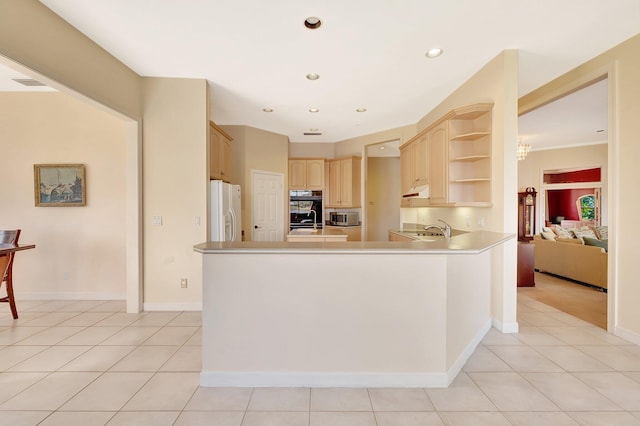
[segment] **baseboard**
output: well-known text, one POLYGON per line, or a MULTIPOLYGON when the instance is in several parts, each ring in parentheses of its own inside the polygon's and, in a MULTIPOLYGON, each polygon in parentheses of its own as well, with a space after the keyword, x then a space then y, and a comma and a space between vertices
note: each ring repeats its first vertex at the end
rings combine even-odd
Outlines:
POLYGON ((103 293, 99 292, 16 292, 15 297, 17 301, 24 300, 126 300, 126 293, 111 293, 107 292, 103 293))
POLYGON ((494 318, 493 320, 492 318, 492 326, 503 333, 513 334, 514 333, 518 333, 519 331, 519 326, 517 322, 509 323, 504 323, 494 318))
POLYGON ((202 302, 166 303, 149 303, 145 302, 143 305, 143 310, 146 311, 202 311, 202 302))
POLYGON ((637 345, 640 345, 640 334, 637 334, 639 333, 617 326, 619 327, 615 327, 615 335, 631 342, 637 345))
POLYGON ((200 375, 200 385, 204 387, 359 387, 377 388, 384 387, 427 388, 440 388, 448 386, 447 375, 443 373, 425 373, 421 374, 399 373, 334 373, 300 372, 228 372, 202 371, 200 375))
POLYGON ((485 324, 481 328, 468 344, 447 372, 447 387, 455 379, 484 337, 492 327, 492 320, 487 320, 485 324))

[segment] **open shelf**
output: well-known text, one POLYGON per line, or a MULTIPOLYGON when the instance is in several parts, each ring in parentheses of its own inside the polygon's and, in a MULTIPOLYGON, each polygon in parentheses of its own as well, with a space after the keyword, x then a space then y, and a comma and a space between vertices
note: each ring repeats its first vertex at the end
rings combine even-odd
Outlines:
POLYGON ((452 162, 473 162, 491 158, 491 156, 489 155, 472 155, 470 156, 464 156, 450 159, 449 161, 452 162))
POLYGON ((450 183, 462 183, 481 182, 486 182, 492 180, 488 178, 470 178, 468 179, 461 179, 451 180, 450 183))
POLYGON ((490 132, 486 132, 482 131, 484 132, 473 132, 461 134, 451 137, 450 141, 472 141, 491 135, 491 133, 490 132))

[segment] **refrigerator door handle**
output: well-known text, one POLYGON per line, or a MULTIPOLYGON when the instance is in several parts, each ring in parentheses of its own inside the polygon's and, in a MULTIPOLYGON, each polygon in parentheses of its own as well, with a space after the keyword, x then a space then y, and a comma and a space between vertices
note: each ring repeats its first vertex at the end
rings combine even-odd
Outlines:
POLYGON ((231 209, 230 208, 229 213, 231 217, 231 237, 230 241, 236 241, 236 217, 235 213, 233 209, 231 209))

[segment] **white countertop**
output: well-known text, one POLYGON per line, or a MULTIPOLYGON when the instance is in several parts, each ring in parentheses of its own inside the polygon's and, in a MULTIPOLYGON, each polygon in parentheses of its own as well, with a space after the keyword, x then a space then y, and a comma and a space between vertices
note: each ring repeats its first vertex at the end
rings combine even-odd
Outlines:
POLYGON ((438 238, 433 241, 416 241, 400 242, 376 241, 320 242, 258 242, 254 241, 236 242, 207 242, 195 245, 194 250, 203 254, 226 253, 284 253, 295 254, 312 252, 316 253, 375 254, 379 253, 394 254, 469 254, 480 253, 515 237, 515 234, 508 234, 485 231, 476 231, 454 236, 449 239, 438 238))

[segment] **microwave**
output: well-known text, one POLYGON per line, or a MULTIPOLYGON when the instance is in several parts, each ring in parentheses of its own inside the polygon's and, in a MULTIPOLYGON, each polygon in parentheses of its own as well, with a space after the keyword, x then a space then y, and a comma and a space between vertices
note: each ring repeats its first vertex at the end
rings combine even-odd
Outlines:
POLYGON ((336 226, 355 226, 359 225, 359 212, 330 212, 330 224, 336 226))

